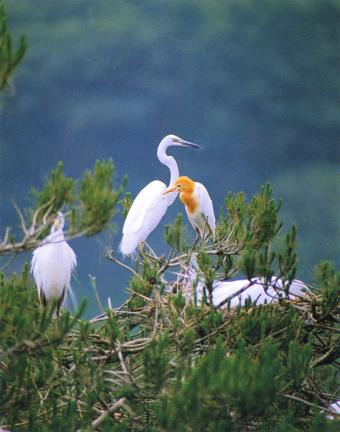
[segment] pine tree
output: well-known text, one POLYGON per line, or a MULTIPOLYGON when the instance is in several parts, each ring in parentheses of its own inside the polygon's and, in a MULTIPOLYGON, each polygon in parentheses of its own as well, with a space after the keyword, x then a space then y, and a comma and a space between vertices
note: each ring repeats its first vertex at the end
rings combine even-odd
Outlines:
MULTIPOLYGON (((132 431, 337 431, 340 418, 329 409, 329 405, 339 398, 339 313, 340 275, 332 263, 324 262, 315 268, 310 292, 300 298, 289 299, 289 289, 297 270, 296 230, 293 226, 282 238, 279 217, 280 203, 275 202, 269 185, 265 185, 249 202, 243 193, 227 195, 213 243, 202 243, 194 248, 187 241, 185 229, 181 215, 165 229, 164 239, 168 246, 159 257, 146 245, 131 267, 119 261, 112 250, 107 251, 107 258, 131 273, 126 302, 118 308, 109 307, 106 312, 90 320, 83 319, 84 303, 75 314, 64 312, 58 321, 53 318, 53 307, 41 308, 26 264, 20 274, 0 275, 0 428, 16 431, 71 431, 75 430, 132 431), (245 276, 250 282, 253 276, 262 276, 265 288, 275 275, 283 281, 285 289, 278 301, 262 306, 250 301, 243 307, 231 308, 227 301, 218 305, 211 303, 214 280, 245 276), (198 301, 195 290, 199 282, 205 287, 202 301, 198 301)), ((96 161, 93 171, 86 171, 81 181, 65 176, 61 162, 50 174, 41 189, 31 191, 31 207, 25 210, 16 207, 22 231, 20 238, 15 238, 8 227, 0 244, 0 255, 11 255, 36 247, 47 232, 53 216, 60 209, 66 213, 69 224, 68 238, 93 235, 107 228, 116 214, 120 202, 125 212, 131 203, 131 195, 122 196, 126 181, 114 186, 114 166, 112 161, 96 161)), ((11 73, 24 54, 25 42, 21 42, 18 51, 13 52, 2 3, 0 1, 0 88, 5 87, 11 73)))
MULTIPOLYGON (((243 194, 229 194, 226 199, 226 211, 221 211, 215 243, 201 243, 194 249, 187 243, 182 218, 178 217, 173 224, 165 228, 165 241, 169 246, 169 252, 158 257, 146 245, 132 267, 120 262, 110 249, 106 255, 115 265, 121 265, 131 272, 127 301, 119 308, 108 308, 106 312, 90 320, 81 319, 85 305, 73 316, 65 311, 59 322, 52 318, 53 309, 41 309, 26 265, 21 274, 0 278, 0 362, 0 426, 12 430, 133 430, 196 431, 255 430, 268 431, 293 430, 336 430, 340 423, 325 416, 330 413, 329 406, 338 397, 339 313, 340 275, 331 263, 323 262, 314 270, 314 282, 308 294, 293 300, 288 298, 289 286, 295 276, 297 260, 295 251, 296 231, 293 227, 280 241, 279 205, 272 197, 270 186, 266 185, 248 202, 243 194), (271 304, 259 305, 250 301, 243 307, 214 306, 209 295, 213 280, 228 278, 244 274, 249 280, 254 276, 262 276, 265 284, 275 274, 286 282, 286 290, 278 301, 271 304), (207 295, 199 302, 185 297, 189 289, 193 290, 199 278, 207 288, 207 295), (197 262, 196 277, 188 282, 186 275, 192 265, 194 256, 197 262)), ((42 189, 34 193, 36 208, 40 208, 53 197, 58 206, 70 206, 71 233, 85 234, 102 230, 117 209, 118 191, 108 200, 104 171, 96 180, 96 174, 106 163, 97 163, 93 175, 87 172, 77 194, 71 181, 61 174, 61 166, 54 170, 42 189), (86 204, 79 205, 84 189, 97 190, 98 198, 94 200, 100 209, 110 200, 112 206, 104 219, 97 218, 95 206, 86 218, 86 204), (99 220, 104 223, 99 226, 80 222, 99 220)), ((13 252, 18 252, 17 243, 13 242, 13 252)), ((30 210, 27 215, 35 215, 36 211, 30 210)), ((121 201, 128 205, 128 198, 121 201)))

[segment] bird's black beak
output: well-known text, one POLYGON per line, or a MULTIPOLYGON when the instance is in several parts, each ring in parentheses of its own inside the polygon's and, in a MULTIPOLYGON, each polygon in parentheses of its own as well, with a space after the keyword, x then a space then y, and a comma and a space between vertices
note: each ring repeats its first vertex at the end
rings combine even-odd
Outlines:
POLYGON ((187 141, 183 140, 182 139, 179 143, 184 146, 191 147, 196 149, 200 149, 200 146, 194 143, 187 141))

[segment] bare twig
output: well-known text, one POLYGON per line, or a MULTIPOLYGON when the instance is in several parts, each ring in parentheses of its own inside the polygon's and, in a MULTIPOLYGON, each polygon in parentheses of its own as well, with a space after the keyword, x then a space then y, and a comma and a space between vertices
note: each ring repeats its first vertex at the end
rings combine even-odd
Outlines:
POLYGON ((21 227, 25 235, 25 237, 28 237, 29 235, 29 231, 26 226, 25 220, 23 214, 17 205, 14 199, 13 198, 12 203, 17 213, 20 220, 21 227))
POLYGON ((111 261, 120 266, 124 268, 130 272, 135 276, 137 277, 141 277, 136 271, 129 266, 125 264, 119 260, 114 256, 113 251, 110 247, 109 249, 107 249, 105 256, 111 261))
POLYGON ((218 309, 227 304, 234 298, 237 297, 245 291, 255 283, 253 281, 249 281, 249 283, 243 287, 236 291, 231 295, 226 298, 217 305, 216 308, 218 309))
POLYGON ((98 291, 96 285, 96 277, 91 275, 89 275, 90 280, 93 291, 95 295, 95 296, 98 306, 102 313, 105 313, 105 310, 99 296, 98 291))
POLYGON ((93 421, 91 425, 93 429, 95 429, 102 424, 106 417, 116 411, 124 405, 127 399, 125 398, 127 397, 123 397, 114 403, 96 419, 93 421))
POLYGON ((289 399, 297 401, 309 406, 320 409, 321 410, 329 413, 339 418, 340 418, 340 414, 334 411, 327 407, 324 407, 319 405, 305 400, 299 397, 292 395, 287 394, 283 394, 284 397, 289 399))

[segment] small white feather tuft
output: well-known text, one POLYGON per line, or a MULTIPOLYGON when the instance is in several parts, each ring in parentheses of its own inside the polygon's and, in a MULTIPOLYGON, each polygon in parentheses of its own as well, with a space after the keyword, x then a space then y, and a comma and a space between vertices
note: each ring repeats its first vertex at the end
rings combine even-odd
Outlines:
POLYGON ((123 235, 123 236, 119 246, 119 249, 124 256, 132 255, 136 250, 138 246, 139 242, 139 238, 133 233, 127 233, 123 235))

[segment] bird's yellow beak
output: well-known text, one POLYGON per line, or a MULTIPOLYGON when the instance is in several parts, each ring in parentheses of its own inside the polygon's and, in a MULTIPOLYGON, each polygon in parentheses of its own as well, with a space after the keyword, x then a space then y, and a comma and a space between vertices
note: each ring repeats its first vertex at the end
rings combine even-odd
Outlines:
POLYGON ((177 191, 177 187, 175 186, 173 186, 168 188, 162 193, 163 195, 171 192, 177 191))
POLYGON ((58 229, 60 228, 61 224, 60 220, 56 219, 54 222, 54 225, 55 229, 59 230, 58 229))

